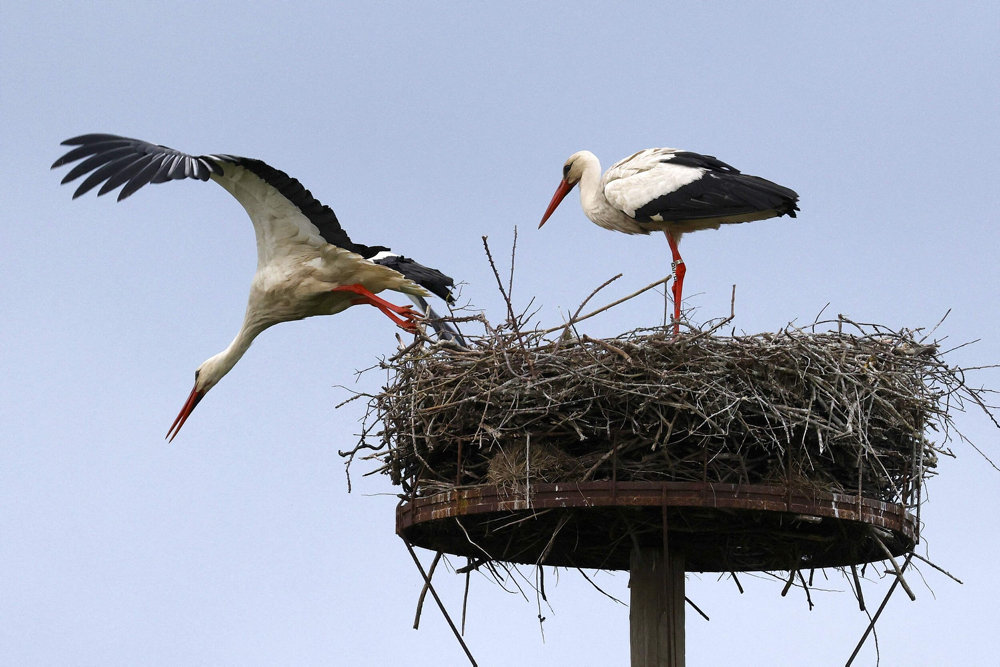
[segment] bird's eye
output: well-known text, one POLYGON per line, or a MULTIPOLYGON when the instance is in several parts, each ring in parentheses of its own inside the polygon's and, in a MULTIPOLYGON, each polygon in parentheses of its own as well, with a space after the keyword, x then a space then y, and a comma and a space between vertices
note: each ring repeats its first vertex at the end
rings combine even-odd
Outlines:
POLYGON ((571 167, 572 166, 568 163, 564 165, 563 170, 563 178, 567 177, 571 167))
POLYGON ((197 382, 199 378, 200 373, 200 369, 197 369, 195 372, 195 381, 197 382))

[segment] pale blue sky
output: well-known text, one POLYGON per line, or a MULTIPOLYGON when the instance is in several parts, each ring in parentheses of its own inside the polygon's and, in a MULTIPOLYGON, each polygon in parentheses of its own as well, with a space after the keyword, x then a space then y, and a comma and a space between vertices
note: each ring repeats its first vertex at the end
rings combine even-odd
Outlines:
MULTIPOLYGON (((464 281, 463 295, 496 320, 505 317, 479 238, 488 234, 496 255, 507 257, 515 224, 519 231, 515 301, 537 300, 543 324, 554 325, 606 278, 624 271, 608 301, 663 276, 670 253, 664 240, 612 234, 586 221, 573 194, 540 232, 535 229, 570 154, 585 147, 609 163, 644 147, 671 146, 707 153, 798 190, 802 214, 685 237, 686 301, 699 321, 728 313, 732 284, 737 284, 736 328, 756 333, 810 320, 821 309, 896 327, 930 327, 951 307, 943 332, 951 343, 983 339, 954 353, 953 364, 1000 362, 996 212, 1000 207, 1000 10, 995 3, 436 3, 294 4, 14 2, 0 8, 0 142, 4 157, 2 246, 0 428, 0 663, 24 665, 462 664, 462 654, 435 608, 426 607, 420 632, 409 629, 421 581, 393 528, 394 490, 386 478, 355 478, 348 496, 338 449, 352 447, 364 410, 337 385, 377 391, 380 375, 354 376, 394 349, 396 331, 372 308, 269 329, 204 401, 171 446, 162 438, 190 389, 196 366, 228 344, 240 323, 255 259, 251 228, 238 204, 214 185, 188 182, 148 187, 122 204, 91 194, 75 202, 47 166, 61 154, 60 140, 87 132, 118 132, 197 153, 220 152, 257 157, 292 174, 335 211, 355 241, 389 246, 464 281)), ((1000 474, 960 443, 930 485, 922 551, 966 582, 962 587, 923 567, 932 594, 914 574, 917 603, 896 594, 878 627, 883 665, 989 664, 1000 652, 994 612, 1000 589, 994 566, 1000 474)), ((843 664, 868 622, 838 576, 810 613, 800 592, 781 598, 779 584, 742 577, 747 594, 712 576, 692 575, 687 593, 713 620, 688 614, 688 664, 843 664)), ((481 664, 624 664, 628 651, 628 614, 570 571, 550 577, 543 643, 534 605, 475 577, 470 598, 467 640, 481 664)), ((652 293, 587 324, 589 335, 609 335, 659 322, 663 301, 652 293)), ((958 417, 961 428, 998 459, 997 432, 973 415, 958 417)), ((437 582, 452 611, 460 612, 461 578, 441 573, 437 582)), ((625 600, 627 576, 598 575, 601 586, 625 600)), ((881 599, 888 580, 868 586, 869 602, 881 599)), ((1000 387, 1000 372, 983 372, 976 380, 1000 387)), ((875 664, 871 643, 859 664, 875 664)))

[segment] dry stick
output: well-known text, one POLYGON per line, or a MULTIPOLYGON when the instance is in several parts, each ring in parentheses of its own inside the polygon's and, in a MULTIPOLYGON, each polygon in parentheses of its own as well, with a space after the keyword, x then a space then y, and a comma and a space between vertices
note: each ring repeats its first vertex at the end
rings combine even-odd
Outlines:
POLYGON ((583 342, 587 342, 595 344, 622 357, 627 363, 632 363, 632 357, 623 350, 601 339, 595 339, 585 334, 582 338, 583 342))
POLYGON ((929 565, 933 568, 944 574, 961 585, 965 583, 950 573, 934 563, 918 554, 914 553, 913 552, 913 556, 924 562, 929 565))
POLYGON ((419 596, 413 625, 413 629, 419 629, 419 623, 423 604, 428 590, 430 586, 430 581, 438 564, 444 552, 438 551, 433 560, 428 572, 428 578, 419 596))
POLYGON ((468 556, 467 561, 467 565, 463 567, 455 569, 455 574, 466 574, 479 569, 479 568, 488 563, 488 559, 474 559, 468 556))
POLYGON ((570 521, 570 514, 564 514, 558 522, 546 545, 536 560, 536 567, 542 566, 544 561, 554 545, 556 538, 564 526, 570 521))
POLYGON ((607 280, 591 292, 583 301, 564 326, 563 331, 559 338, 553 351, 558 350, 561 341, 571 327, 578 321, 577 318, 584 307, 596 294, 616 280, 622 277, 623 274, 620 273, 607 280))
POLYGON ((536 565, 535 572, 536 579, 539 583, 535 586, 538 624, 543 644, 545 640, 544 628, 543 624, 546 619, 542 614, 541 602, 546 599, 544 591, 544 568, 536 565))
POLYGON ((856 565, 852 563, 851 566, 852 576, 854 581, 857 599, 858 599, 860 610, 865 612, 866 608, 862 592, 861 583, 858 574, 856 565))
POLYGON ((409 542, 404 539, 404 543, 406 547, 443 615, 473 667, 479 667, 451 618, 433 586, 431 584, 430 579, 423 567, 409 542))
POLYGON ((702 610, 689 598, 685 596, 685 601, 697 612, 707 621, 711 621, 710 620, 709 616, 702 610))
POLYGON ((798 574, 804 588, 810 612, 812 610, 814 605, 812 603, 808 585, 807 585, 803 575, 801 571, 798 571, 798 574))
POLYGON ((949 308, 935 326, 922 337, 919 342, 921 343, 929 338, 940 326, 944 321, 950 314, 952 308, 949 308))
POLYGON ((513 231, 513 239, 511 253, 510 268, 507 293, 512 299, 512 292, 514 273, 517 238, 517 228, 515 224, 513 231))
POLYGON ((736 575, 735 571, 731 571, 730 574, 732 578, 736 584, 740 593, 740 594, 744 594, 744 590, 739 580, 736 575))
MULTIPOLYGON (((854 651, 845 664, 845 667, 850 667, 860 651, 868 636, 872 631, 880 615, 886 606, 897 584, 902 581, 901 577, 897 577, 893 582, 883 601, 874 615, 854 651)), ((910 551, 901 569, 902 572, 909 564, 914 553, 910 551)))
POLYGON ((781 596, 784 597, 787 595, 788 591, 793 584, 795 575, 799 570, 791 570, 789 573, 789 577, 781 593, 781 596))
MULTIPOLYGON (((464 635, 466 620, 467 604, 470 585, 471 571, 467 571, 465 577, 465 584, 463 598, 461 629, 462 634, 464 635)), ((471 566, 472 558, 467 558, 467 564, 471 566)))
POLYGON ((497 281, 499 289, 506 303, 511 324, 519 342, 531 375, 534 376, 535 372, 531 357, 527 350, 522 333, 521 333, 509 294, 504 289, 499 273, 497 269, 488 245, 488 237, 484 235, 482 238, 489 263, 497 281))
POLYGON ((576 320, 583 308, 597 293, 618 279, 622 277, 623 274, 619 273, 607 280, 591 292, 583 301, 574 313, 566 327, 567 328, 576 320))
MULTIPOLYGON (((613 307, 631 299, 670 280, 672 276, 665 277, 613 302, 602 307, 584 316, 572 319, 569 324, 575 324, 601 313, 613 307)), ((538 332, 541 336, 561 329, 565 329, 568 325, 561 325, 538 332)))
MULTIPOLYGON (((888 548, 875 532, 873 529, 870 533, 891 563, 895 572, 897 578, 905 591, 913 602, 916 600, 915 595, 903 577, 902 570, 896 561, 894 556, 888 548)), ((910 558, 906 560, 909 562, 910 558)))
POLYGON ((576 567, 577 571, 583 576, 585 580, 589 583, 599 592, 612 600, 620 605, 627 606, 624 602, 616 598, 597 586, 595 582, 588 577, 582 568, 576 567))

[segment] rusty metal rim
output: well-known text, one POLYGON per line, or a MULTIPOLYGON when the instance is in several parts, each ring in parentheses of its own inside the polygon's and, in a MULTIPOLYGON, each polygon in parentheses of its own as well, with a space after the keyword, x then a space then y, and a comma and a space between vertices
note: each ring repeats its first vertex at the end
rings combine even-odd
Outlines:
POLYGON ((453 517, 500 512, 514 512, 558 508, 584 509, 591 507, 679 507, 783 512, 861 522, 905 535, 910 540, 914 540, 916 519, 904 506, 863 497, 815 491, 795 491, 786 486, 768 485, 745 485, 693 482, 581 482, 577 483, 533 483, 526 494, 486 485, 461 488, 422 497, 401 504, 397 509, 397 534, 403 535, 409 527, 425 522, 453 517))

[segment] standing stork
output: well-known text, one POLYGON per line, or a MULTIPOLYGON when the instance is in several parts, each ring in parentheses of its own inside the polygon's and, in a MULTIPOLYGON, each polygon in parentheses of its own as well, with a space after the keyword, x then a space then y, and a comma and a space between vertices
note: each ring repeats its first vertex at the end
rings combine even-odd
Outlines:
MULTIPOLYGON (((409 295, 429 317, 436 317, 423 299, 432 293, 452 303, 453 278, 378 246, 366 246, 352 242, 331 208, 320 203, 295 179, 257 159, 221 154, 194 156, 164 146, 110 134, 87 134, 61 142, 74 148, 53 163, 52 169, 82 159, 62 180, 63 184, 90 173, 73 194, 74 199, 103 183, 98 196, 123 186, 117 198, 120 202, 146 184, 191 178, 206 181, 211 179, 227 190, 245 209, 253 224, 257 243, 258 261, 242 326, 228 347, 198 366, 192 392, 166 435, 171 442, 199 402, 236 364, 259 334, 274 324, 319 315, 333 315, 359 303, 374 306, 402 329, 413 333, 421 316, 409 306, 397 306, 375 295, 386 289, 409 295)), ((458 334, 439 328, 439 333, 460 340, 458 334)))
POLYGON ((630 234, 648 234, 653 231, 664 231, 672 253, 674 316, 674 334, 679 334, 682 287, 686 270, 678 249, 682 233, 706 229, 717 229, 723 224, 749 222, 783 215, 796 216, 798 196, 793 190, 759 177, 745 174, 714 157, 671 148, 652 148, 640 151, 612 165, 602 177, 600 162, 594 154, 586 150, 575 153, 564 164, 563 177, 539 225, 543 225, 574 186, 579 182, 582 208, 587 218, 601 227, 630 234))

